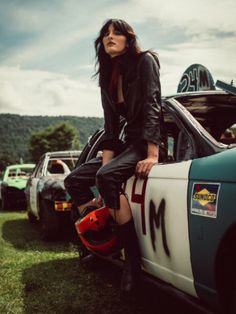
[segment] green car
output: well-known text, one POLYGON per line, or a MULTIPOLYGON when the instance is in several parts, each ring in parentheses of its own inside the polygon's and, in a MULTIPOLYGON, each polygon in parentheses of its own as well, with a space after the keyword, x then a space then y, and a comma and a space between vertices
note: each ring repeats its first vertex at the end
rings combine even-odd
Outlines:
POLYGON ((24 191, 26 186, 27 181, 31 174, 36 164, 17 164, 15 165, 11 165, 6 168, 4 172, 2 181, 0 185, 0 198, 1 206, 2 210, 26 210, 26 199, 24 191))

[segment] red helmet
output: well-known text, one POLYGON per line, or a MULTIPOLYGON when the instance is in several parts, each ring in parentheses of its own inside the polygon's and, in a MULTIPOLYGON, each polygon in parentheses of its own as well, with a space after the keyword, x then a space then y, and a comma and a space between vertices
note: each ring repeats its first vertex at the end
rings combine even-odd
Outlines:
POLYGON ((75 223, 75 226, 81 240, 86 247, 91 251, 99 254, 105 256, 114 254, 118 252, 121 248, 120 241, 119 243, 118 237, 115 231, 115 222, 109 212, 109 209, 106 207, 101 207, 103 208, 96 209, 89 213, 83 218, 75 223))

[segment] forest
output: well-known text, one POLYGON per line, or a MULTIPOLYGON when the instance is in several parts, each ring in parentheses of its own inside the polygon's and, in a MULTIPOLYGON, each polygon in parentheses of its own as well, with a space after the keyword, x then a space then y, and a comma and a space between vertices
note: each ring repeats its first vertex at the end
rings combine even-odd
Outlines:
POLYGON ((78 130, 79 143, 80 143, 79 149, 82 149, 88 139, 95 131, 103 126, 103 118, 93 117, 62 116, 27 116, 15 114, 0 114, 0 159, 3 164, 5 160, 9 160, 10 163, 26 162, 30 162, 29 146, 29 142, 32 134, 48 127, 64 122, 70 124, 78 130))

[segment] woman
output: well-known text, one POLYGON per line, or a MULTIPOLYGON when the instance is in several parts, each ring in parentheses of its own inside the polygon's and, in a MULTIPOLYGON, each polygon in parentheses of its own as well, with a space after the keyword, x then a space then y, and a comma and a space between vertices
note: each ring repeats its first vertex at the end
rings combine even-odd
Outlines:
POLYGON ((138 243, 129 202, 122 189, 122 184, 135 173, 141 179, 147 177, 154 164, 158 163, 159 157, 159 147, 161 143, 161 126, 162 122, 161 107, 161 93, 159 75, 159 63, 155 54, 148 51, 142 52, 137 42, 136 36, 131 26, 121 19, 110 19, 103 26, 98 37, 95 42, 95 46, 98 69, 97 73, 99 80, 105 122, 104 126, 105 132, 102 148, 103 152, 102 161, 97 159, 92 160, 76 169, 66 178, 65 185, 74 202, 81 212, 90 205, 94 204, 93 195, 89 187, 93 186, 95 182, 101 196, 100 197, 108 208, 119 226, 119 234, 124 245, 125 257, 124 270, 121 283, 121 291, 126 294, 133 292, 137 286, 140 270, 140 257, 138 243), (124 130, 125 136, 123 143, 119 138, 119 124, 121 115, 127 122, 124 130))

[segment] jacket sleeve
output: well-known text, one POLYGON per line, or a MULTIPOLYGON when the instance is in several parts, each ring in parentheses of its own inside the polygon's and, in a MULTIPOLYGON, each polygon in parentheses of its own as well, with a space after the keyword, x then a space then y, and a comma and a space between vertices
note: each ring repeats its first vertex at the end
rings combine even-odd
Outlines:
POLYGON ((107 149, 111 150, 115 152, 119 149, 120 145, 119 134, 119 116, 112 107, 110 103, 110 101, 105 91, 101 89, 101 97, 104 114, 104 131, 105 131, 101 145, 101 149, 107 149))
POLYGON ((142 88, 142 92, 143 110, 144 120, 143 125, 142 138, 147 141, 159 145, 161 144, 160 124, 162 119, 161 102, 161 90, 159 68, 159 63, 157 59, 150 53, 145 53, 142 57, 140 61, 139 73, 141 80, 142 88))

